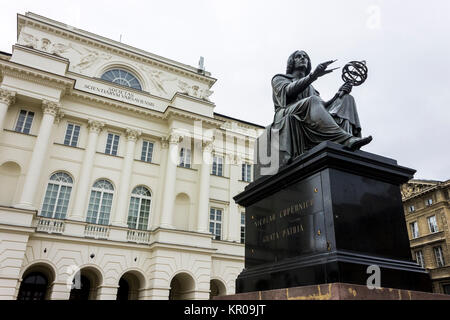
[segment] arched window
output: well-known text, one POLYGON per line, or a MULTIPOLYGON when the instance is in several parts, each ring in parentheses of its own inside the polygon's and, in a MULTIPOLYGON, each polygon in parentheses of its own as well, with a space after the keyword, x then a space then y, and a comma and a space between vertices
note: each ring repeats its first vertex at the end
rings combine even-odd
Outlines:
POLYGON ((129 72, 122 69, 112 69, 102 74, 101 79, 118 84, 129 87, 139 90, 143 90, 139 81, 134 75, 129 72))
POLYGON ((41 215, 45 217, 60 219, 64 219, 66 216, 70 195, 72 189, 73 181, 71 177, 67 174, 63 172, 57 172, 50 177, 42 207, 41 215))
POLYGON ((150 210, 151 199, 151 195, 150 191, 146 188, 142 186, 139 186, 133 189, 130 202, 128 220, 128 224, 129 228, 143 230, 147 230, 150 210))
POLYGON ((107 225, 109 221, 110 211, 111 211, 114 188, 112 184, 108 180, 102 179, 95 182, 92 188, 88 209, 87 216, 87 222, 97 224, 107 225))

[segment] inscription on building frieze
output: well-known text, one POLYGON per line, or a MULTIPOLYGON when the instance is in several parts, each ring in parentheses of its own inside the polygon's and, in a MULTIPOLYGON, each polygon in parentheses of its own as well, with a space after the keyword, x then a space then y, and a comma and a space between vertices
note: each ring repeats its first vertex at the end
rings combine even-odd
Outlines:
POLYGON ((154 103, 148 100, 143 97, 138 95, 133 92, 118 88, 106 86, 107 87, 100 87, 90 84, 84 84, 82 88, 86 91, 103 96, 114 99, 124 102, 141 106, 154 108, 155 107, 154 103))

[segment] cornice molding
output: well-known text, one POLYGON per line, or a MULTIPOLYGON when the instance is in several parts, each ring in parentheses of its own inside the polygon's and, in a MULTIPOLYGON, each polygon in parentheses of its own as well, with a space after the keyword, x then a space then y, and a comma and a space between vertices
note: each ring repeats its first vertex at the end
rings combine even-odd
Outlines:
POLYGON ((223 123, 222 121, 202 115, 183 110, 177 108, 169 105, 166 109, 164 113, 163 119, 166 120, 173 118, 178 118, 183 120, 184 119, 202 121, 202 124, 207 125, 207 127, 212 128, 219 128, 223 123))
POLYGON ((74 86, 75 80, 64 77, 57 75, 44 71, 12 62, 0 60, 0 72, 4 78, 5 74, 6 75, 20 79, 62 90, 62 94, 63 96, 66 92, 70 92, 74 86))

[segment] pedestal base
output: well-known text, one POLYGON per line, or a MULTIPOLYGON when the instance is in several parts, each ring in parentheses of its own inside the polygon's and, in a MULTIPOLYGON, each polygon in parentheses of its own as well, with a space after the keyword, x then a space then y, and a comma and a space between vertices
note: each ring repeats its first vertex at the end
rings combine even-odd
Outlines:
POLYGON ((362 151, 348 151, 343 146, 330 142, 324 142, 279 170, 277 174, 263 177, 248 185, 243 192, 234 197, 237 203, 246 208, 245 268, 236 281, 236 292, 240 293, 338 282, 365 285, 377 269, 381 287, 431 292, 431 283, 428 272, 412 260, 400 191, 400 185, 412 178, 415 171, 398 165, 395 160, 362 151))
POLYGON ((390 288, 370 289, 366 286, 343 283, 331 283, 327 284, 286 288, 263 291, 258 291, 222 296, 214 297, 213 300, 450 300, 450 295, 439 294, 390 288))

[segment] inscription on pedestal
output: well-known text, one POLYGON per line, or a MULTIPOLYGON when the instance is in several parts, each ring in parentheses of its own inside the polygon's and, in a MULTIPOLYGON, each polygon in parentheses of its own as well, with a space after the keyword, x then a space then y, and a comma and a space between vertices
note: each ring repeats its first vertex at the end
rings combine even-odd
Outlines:
POLYGON ((275 262, 291 257, 326 250, 326 241, 324 235, 323 193, 321 186, 321 174, 316 174, 302 182, 285 188, 270 196, 248 207, 246 213, 247 220, 246 245, 246 268, 264 263, 275 262))

